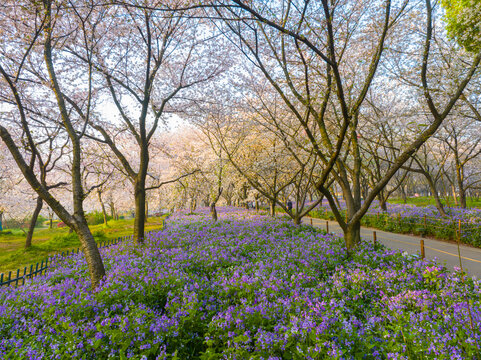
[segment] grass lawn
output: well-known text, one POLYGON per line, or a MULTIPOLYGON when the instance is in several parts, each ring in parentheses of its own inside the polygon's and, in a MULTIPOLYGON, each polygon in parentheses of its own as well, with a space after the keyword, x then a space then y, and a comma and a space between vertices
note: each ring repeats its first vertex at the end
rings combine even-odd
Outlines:
MULTIPOLYGON (((408 198, 406 203, 418 206, 422 206, 435 205, 435 201, 433 197, 411 197, 413 198, 408 198)), ((467 207, 470 208, 476 207, 477 208, 481 208, 481 198, 477 198, 467 197, 467 207)), ((402 198, 393 198, 388 200, 389 203, 396 204, 403 204, 404 202, 402 198)), ((456 206, 453 198, 451 196, 447 199, 450 207, 456 206)), ((446 199, 442 198, 441 201, 445 206, 447 203, 446 199)))
MULTIPOLYGON (((41 229, 35 230, 32 242, 32 247, 28 250, 24 250, 25 238, 24 233, 20 230, 13 229, 11 235, 0 235, 0 273, 11 271, 40 262, 50 255, 80 247, 80 243, 75 234, 68 235, 68 228, 41 229)), ((127 220, 110 220, 107 227, 102 224, 89 226, 97 242, 127 236, 133 234, 134 219, 127 220)), ((151 217, 146 224, 146 231, 161 229, 162 217, 151 217)))

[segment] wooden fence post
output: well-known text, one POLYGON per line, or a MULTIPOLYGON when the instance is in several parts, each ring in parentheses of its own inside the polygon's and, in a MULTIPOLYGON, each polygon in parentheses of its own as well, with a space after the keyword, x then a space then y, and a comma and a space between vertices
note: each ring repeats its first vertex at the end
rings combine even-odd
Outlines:
POLYGON ((460 219, 458 221, 458 234, 459 232, 458 239, 460 243, 461 241, 461 237, 462 231, 461 233, 462 227, 462 223, 460 219))
POLYGON ((330 222, 326 221, 326 232, 329 233, 329 223, 330 222))
POLYGON ((424 239, 421 239, 420 241, 421 255, 422 259, 426 258, 425 257, 425 254, 424 239))
POLYGON ((373 231, 373 244, 375 245, 377 242, 377 235, 376 231, 373 231))
POLYGON ((310 220, 310 225, 313 226, 313 221, 311 217, 310 220))

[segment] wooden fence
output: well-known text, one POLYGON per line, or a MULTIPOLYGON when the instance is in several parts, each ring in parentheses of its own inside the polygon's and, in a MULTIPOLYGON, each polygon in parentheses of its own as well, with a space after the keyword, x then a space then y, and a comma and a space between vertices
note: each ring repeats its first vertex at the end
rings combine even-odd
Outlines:
MULTIPOLYGON (((28 267, 24 267, 24 269, 18 269, 13 272, 13 279, 11 270, 7 277, 3 272, 0 276, 0 287, 12 284, 15 286, 23 285, 27 279, 44 274, 50 265, 67 257, 79 254, 81 248, 77 248, 76 250, 69 251, 54 255, 47 258, 40 263, 36 262, 35 268, 33 264, 28 267)), ((98 243, 98 248, 100 249, 115 245, 128 239, 132 239, 132 236, 125 236, 114 239, 110 239, 106 241, 98 243)), ((149 231, 147 234, 158 231, 165 228, 165 221, 169 216, 168 214, 162 221, 161 229, 149 231)))
MULTIPOLYGON (((3 273, 0 276, 0 286, 8 286, 11 284, 14 286, 24 285, 26 279, 45 274, 49 266, 70 256, 79 254, 81 248, 76 248, 78 249, 65 252, 48 257, 40 263, 33 264, 28 267, 24 267, 23 269, 19 269, 15 272, 10 271, 6 277, 3 273)), ((125 236, 105 241, 98 244, 99 249, 115 245, 133 237, 130 236, 125 236)))

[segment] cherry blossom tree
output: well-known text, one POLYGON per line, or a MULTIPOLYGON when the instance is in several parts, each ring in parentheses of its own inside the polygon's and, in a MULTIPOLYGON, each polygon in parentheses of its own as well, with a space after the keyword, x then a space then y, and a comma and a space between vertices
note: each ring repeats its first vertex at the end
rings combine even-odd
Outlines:
MULTIPOLYGON (((408 8, 408 1, 400 3, 369 1, 345 2, 303 2, 283 1, 266 4, 260 8, 255 1, 217 1, 218 6, 214 8, 215 16, 223 19, 223 31, 252 65, 248 71, 257 71, 266 78, 285 103, 304 130, 323 168, 315 185, 328 200, 338 222, 343 230, 347 250, 352 251, 360 240, 360 221, 373 201, 393 177, 429 137, 437 131, 451 111, 478 68, 481 58, 481 52, 475 55, 463 54, 463 61, 468 64, 462 76, 458 78, 449 96, 445 98, 434 98, 435 86, 429 76, 430 72, 451 71, 437 61, 430 61, 437 44, 432 41, 437 28, 432 25, 441 17, 438 8, 429 1, 408 8), (421 96, 429 113, 429 119, 403 147, 385 170, 377 183, 361 202, 361 143, 358 134, 364 123, 361 117, 366 106, 367 95, 371 92, 386 93, 388 85, 395 88, 400 83, 389 77, 386 69, 392 59, 416 73, 416 84, 421 84, 421 96), (348 209, 344 217, 326 184, 333 177, 341 188, 348 209)), ((407 86, 403 91, 407 103, 411 95, 407 86)))
POLYGON ((67 99, 77 99, 77 108, 86 107, 89 113, 92 105, 91 77, 73 69, 69 69, 68 63, 58 50, 65 42, 74 41, 73 37, 76 33, 76 25, 68 20, 64 4, 46 0, 36 4, 23 4, 16 2, 8 2, 8 6, 3 7, 0 19, 0 26, 3 30, 2 37, 0 72, 2 79, 2 103, 9 107, 8 120, 15 124, 10 126, 3 119, 0 128, 0 136, 26 180, 42 200, 46 202, 64 222, 78 234, 88 265, 92 286, 96 287, 106 272, 97 246, 85 219, 83 206, 84 190, 82 186, 81 167, 82 151, 81 144, 88 119, 78 119, 72 112, 67 99), (37 132, 35 125, 39 122, 47 124, 47 120, 53 128, 60 126, 63 134, 57 139, 58 143, 65 141, 71 150, 70 154, 72 202, 73 212, 69 211, 66 205, 61 203, 52 190, 57 184, 48 182, 43 175, 46 161, 42 153, 42 145, 45 140, 45 133, 37 132), (12 136, 17 129, 21 129, 21 139, 25 139, 29 152, 24 154, 18 137, 12 136), (86 85, 87 92, 79 92, 77 86, 86 85), (72 75, 75 80, 69 79, 72 75))

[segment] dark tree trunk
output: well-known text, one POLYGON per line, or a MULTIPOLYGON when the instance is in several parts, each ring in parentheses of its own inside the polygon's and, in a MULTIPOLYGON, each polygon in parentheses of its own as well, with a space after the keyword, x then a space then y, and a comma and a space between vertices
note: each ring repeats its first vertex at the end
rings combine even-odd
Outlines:
POLYGON ((465 191, 461 173, 460 175, 459 173, 458 176, 458 183, 459 201, 459 206, 464 209, 466 209, 467 205, 466 196, 466 191, 465 191))
POLYGON ((86 222, 84 217, 80 217, 75 225, 75 230, 78 236, 81 243, 81 247, 86 259, 89 270, 91 280, 93 288, 97 288, 101 279, 105 276, 105 271, 104 266, 101 258, 99 250, 91 232, 86 222))
POLYGON ((361 225, 359 220, 358 222, 351 224, 344 232, 345 245, 348 252, 349 253, 350 253, 355 250, 356 246, 360 243, 361 239, 360 233, 361 225))
POLYGON ((134 232, 134 241, 139 244, 144 241, 145 229, 145 212, 146 208, 145 204, 146 195, 144 181, 137 181, 135 185, 135 209, 134 232))
POLYGON ((115 205, 113 201, 112 200, 109 204, 109 206, 111 214, 111 218, 115 220, 118 220, 118 216, 116 210, 115 205))
POLYGON ((37 200, 35 209, 32 215, 32 217, 29 225, 29 229, 26 237, 25 248, 25 249, 29 249, 31 247, 32 243, 32 239, 34 231, 38 217, 43 205, 43 201, 41 197, 38 197, 37 200))
POLYGON ((101 190, 97 189, 98 198, 101 206, 104 221, 104 225, 108 225, 108 217, 104 203, 101 196, 102 192, 101 190))
POLYGON ((386 200, 387 200, 385 196, 383 191, 381 191, 378 196, 379 204, 380 207, 383 212, 387 212, 387 207, 386 200))
POLYGON ((270 215, 271 217, 275 217, 276 213, 276 205, 277 201, 273 200, 275 201, 270 201, 270 215))
POLYGON ((216 208, 216 203, 214 202, 212 202, 210 206, 210 210, 212 218, 212 219, 215 223, 218 219, 216 208))

